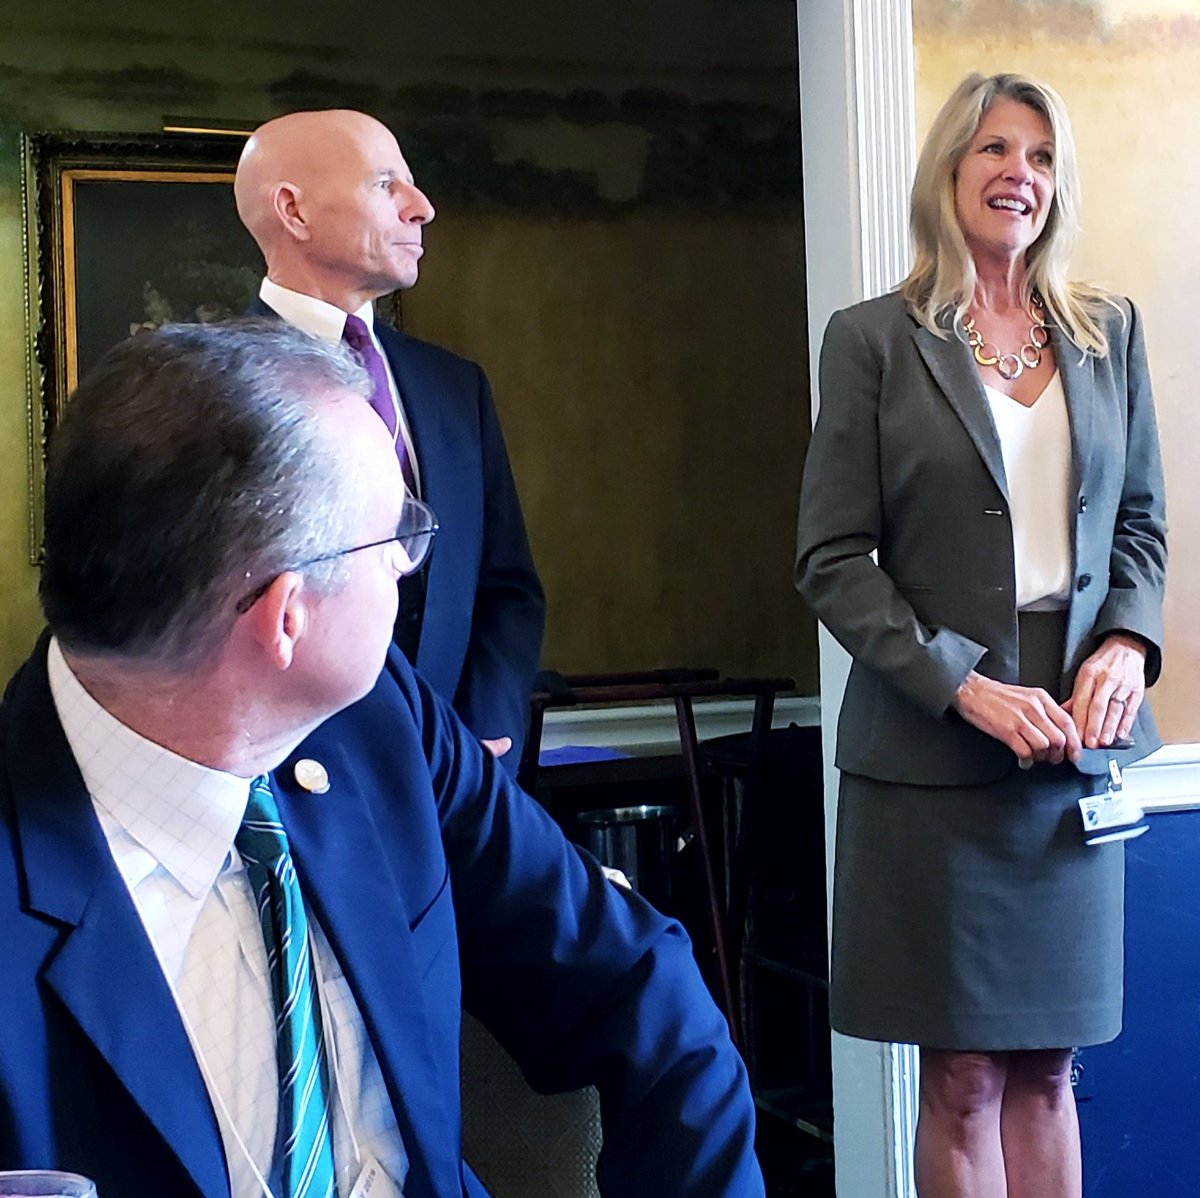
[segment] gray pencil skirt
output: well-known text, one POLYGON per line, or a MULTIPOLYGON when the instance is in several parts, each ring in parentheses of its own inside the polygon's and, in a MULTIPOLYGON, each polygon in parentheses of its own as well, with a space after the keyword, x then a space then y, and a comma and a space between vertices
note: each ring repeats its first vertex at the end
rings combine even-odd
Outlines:
MULTIPOLYGON (((1123 977, 1124 845, 1087 846, 1083 842, 1077 801, 1103 785, 1064 764, 1014 771, 995 783, 963 787, 916 787, 842 774, 837 825, 830 1002, 831 1023, 839 1032, 865 1039, 914 1043, 930 1048, 989 1051, 1067 1047, 1107 1042, 1120 1032, 1123 977)), ((1055 676, 1061 656, 1062 620, 1056 615, 1021 616, 1022 679, 1033 685, 1055 676)))

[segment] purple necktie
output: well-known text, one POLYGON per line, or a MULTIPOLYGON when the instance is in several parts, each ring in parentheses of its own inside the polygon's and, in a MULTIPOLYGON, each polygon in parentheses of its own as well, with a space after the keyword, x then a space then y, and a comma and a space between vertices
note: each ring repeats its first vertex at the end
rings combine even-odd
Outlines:
POLYGON ((355 354, 368 372, 372 383, 370 405, 382 419, 395 444, 396 451, 405 481, 411 493, 415 495, 415 481, 409 461, 404 437, 396 432, 398 416, 391 392, 386 365, 371 336, 364 321, 356 315, 350 313, 346 318, 343 334, 343 340, 355 354))

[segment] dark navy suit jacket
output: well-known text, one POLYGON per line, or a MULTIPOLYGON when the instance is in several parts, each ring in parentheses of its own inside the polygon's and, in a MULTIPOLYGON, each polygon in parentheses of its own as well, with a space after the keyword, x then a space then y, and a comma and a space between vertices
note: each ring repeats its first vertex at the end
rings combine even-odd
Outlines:
MULTIPOLYGON (((447 699, 477 737, 512 736, 514 746, 502 760, 509 773, 515 773, 523 746, 529 697, 538 664, 544 626, 545 600, 533 562, 515 484, 487 378, 479 365, 378 323, 375 327, 399 390, 416 451, 423 499, 433 508, 441 528, 427 571, 425 607, 415 665, 437 692, 447 699)), ((258 299, 249 310, 256 315, 277 315, 258 299)))
MULTIPOLYGON (((379 1062, 411 1163, 405 1198, 461 1198, 485 1193, 460 1157, 459 1036, 462 1005, 478 1016, 518 1060, 531 1083, 545 1091, 599 1085, 605 1141, 598 1170, 603 1193, 621 1198, 702 1198, 763 1195, 762 1179, 753 1156, 753 1110, 744 1070, 698 974, 683 930, 604 879, 594 861, 568 844, 537 804, 525 797, 394 649, 374 691, 313 733, 272 779, 306 896, 349 980, 379 1062), (298 788, 290 764, 300 757, 316 758, 328 768, 332 789, 320 797, 298 788)), ((230 1193, 219 1132, 201 1075, 149 941, 109 851, 54 709, 47 681, 44 641, 8 686, 0 717, 0 1167, 60 1167, 93 1177, 103 1198, 219 1198, 230 1193)))

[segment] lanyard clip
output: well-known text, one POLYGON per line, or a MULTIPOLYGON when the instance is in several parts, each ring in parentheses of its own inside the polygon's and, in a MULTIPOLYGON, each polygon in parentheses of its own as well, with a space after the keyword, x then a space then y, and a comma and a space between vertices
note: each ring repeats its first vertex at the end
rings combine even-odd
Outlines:
POLYGON ((1121 791, 1123 784, 1122 772, 1118 763, 1115 758, 1110 757, 1108 760, 1108 779, 1107 788, 1110 794, 1114 794, 1121 791))

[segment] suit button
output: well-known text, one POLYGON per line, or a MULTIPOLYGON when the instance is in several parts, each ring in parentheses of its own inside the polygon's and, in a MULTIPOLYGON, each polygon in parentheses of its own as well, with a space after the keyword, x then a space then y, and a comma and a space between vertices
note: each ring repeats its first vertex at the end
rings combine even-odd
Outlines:
POLYGON ((1086 495, 1081 495, 1079 499, 1079 512, 1081 513, 1086 512, 1088 503, 1086 495))
POLYGON ((1092 580, 1092 576, 1088 572, 1080 575, 1077 581, 1077 590, 1081 592, 1087 589, 1092 580))

